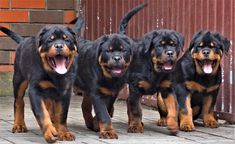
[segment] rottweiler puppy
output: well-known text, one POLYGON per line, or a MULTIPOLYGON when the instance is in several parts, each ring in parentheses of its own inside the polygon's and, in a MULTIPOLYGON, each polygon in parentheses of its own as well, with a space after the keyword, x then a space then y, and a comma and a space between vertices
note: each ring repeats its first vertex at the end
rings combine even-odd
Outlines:
POLYGON ((130 18, 141 9, 147 5, 145 4, 141 4, 133 9, 123 18, 121 22, 121 26, 123 26, 118 33, 107 35, 102 36, 94 41, 84 40, 80 40, 80 44, 79 46, 81 50, 77 59, 76 66, 82 68, 77 70, 76 78, 74 86, 75 94, 78 88, 83 91, 84 96, 82 104, 83 117, 84 117, 86 126, 90 129, 95 131, 99 131, 99 137, 102 138, 109 139, 118 138, 115 130, 112 125, 111 118, 113 114, 113 105, 117 97, 119 92, 125 85, 127 83, 129 66, 132 61, 133 50, 132 50, 135 45, 132 39, 125 35, 125 28, 130 18), (94 118, 92 115, 92 105, 94 106, 94 110, 96 115, 94 118))
POLYGON ((195 129, 193 119, 196 119, 201 113, 203 121, 205 127, 215 128, 219 126, 213 114, 213 110, 219 90, 221 82, 221 68, 220 64, 222 57, 224 53, 228 53, 230 45, 230 41, 226 38, 220 34, 216 32, 204 31, 200 31, 195 35, 191 41, 189 48, 182 57, 179 61, 176 66, 175 74, 175 84, 176 82, 175 91, 177 97, 179 105, 179 110, 180 130, 185 131, 191 131, 195 129))
POLYGON ((75 75, 73 63, 78 51, 77 48, 77 36, 69 27, 57 25, 43 27, 36 37, 23 38, 11 31, 6 29, 1 29, 19 44, 16 49, 16 54, 14 66, 13 84, 15 101, 14 102, 14 124, 12 130, 13 133, 18 133, 27 132, 26 125, 24 119, 24 97, 25 91, 28 86, 29 97, 31 104, 32 110, 43 133, 44 138, 48 142, 55 142, 56 139, 63 140, 75 140, 75 136, 67 129, 67 116, 69 105, 74 76, 75 75))
POLYGON ((142 114, 141 103, 140 105, 142 95, 150 95, 158 93, 157 100, 158 108, 161 118, 158 122, 158 125, 167 125, 169 129, 172 134, 176 134, 178 128, 177 119, 177 103, 176 98, 173 92, 172 83, 172 73, 178 57, 181 48, 183 48, 184 42, 183 36, 179 33, 173 30, 163 29, 159 30, 155 30, 146 34, 142 39, 138 41, 139 46, 134 52, 133 62, 130 67, 129 86, 129 91, 130 93, 127 101, 128 109, 128 115, 129 119, 128 124, 129 125, 128 132, 133 133, 141 133, 144 131, 142 123, 142 114))

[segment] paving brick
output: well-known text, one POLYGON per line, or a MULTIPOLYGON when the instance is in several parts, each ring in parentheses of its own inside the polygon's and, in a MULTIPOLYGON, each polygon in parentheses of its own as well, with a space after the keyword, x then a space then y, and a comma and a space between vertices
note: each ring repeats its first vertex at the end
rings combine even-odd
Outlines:
MULTIPOLYGON (((234 144, 235 137, 226 137, 229 131, 232 135, 234 133, 234 129, 232 127, 222 126, 216 129, 212 129, 215 133, 210 132, 209 128, 203 128, 203 131, 185 132, 181 132, 176 136, 170 136, 168 131, 166 127, 160 127, 156 126, 156 121, 159 117, 158 112, 149 108, 143 107, 143 120, 145 129, 144 133, 127 133, 127 122, 126 105, 125 101, 116 101, 114 115, 112 119, 113 125, 116 130, 119 137, 118 139, 99 139, 98 133, 89 130, 85 127, 83 117, 82 118, 81 105, 82 97, 76 96, 72 96, 71 101, 70 107, 68 115, 68 127, 76 136, 76 141, 66 142, 58 141, 57 144, 64 143, 69 143, 74 144, 81 143, 88 144, 92 143, 97 144, 216 144, 234 144)), ((13 112, 12 108, 14 100, 12 96, 7 97, 0 97, 1 114, 0 125, 1 125, 0 132, 0 142, 2 137, 6 141, 18 144, 20 143, 24 144, 37 143, 46 143, 42 136, 42 132, 41 132, 36 120, 33 115, 32 111, 31 111, 28 97, 25 97, 25 121, 29 131, 26 133, 18 133, 12 134, 9 127, 13 122, 13 112)))
POLYGON ((12 6, 10 7, 15 8, 45 8, 45 0, 12 0, 11 3, 12 6))
POLYGON ((30 22, 35 23, 63 23, 64 18, 64 14, 63 11, 30 11, 30 22))
POLYGON ((74 9, 75 6, 74 1, 75 0, 47 0, 47 9, 55 9, 59 10, 64 9, 66 10, 71 9, 69 10, 74 9))
POLYGON ((28 14, 28 10, 0 10, 0 22, 28 22, 29 20, 28 14))
POLYGON ((33 24, 23 23, 20 23, 16 24, 12 24, 11 29, 17 33, 22 36, 36 36, 36 35, 43 26, 45 26, 45 24, 33 24))

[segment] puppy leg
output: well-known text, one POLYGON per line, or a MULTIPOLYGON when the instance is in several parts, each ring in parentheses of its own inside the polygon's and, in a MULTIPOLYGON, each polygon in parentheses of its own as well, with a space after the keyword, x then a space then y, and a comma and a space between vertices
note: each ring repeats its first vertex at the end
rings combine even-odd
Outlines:
POLYGON ((105 139, 111 139, 118 138, 118 137, 115 130, 112 125, 111 119, 107 109, 105 101, 103 100, 107 96, 97 95, 97 92, 94 93, 96 94, 91 94, 91 96, 94 107, 95 112, 99 126, 99 137, 105 139))
POLYGON ((219 126, 219 125, 215 118, 212 110, 213 110, 216 99, 215 101, 216 98, 212 99, 214 98, 210 95, 209 96, 205 96, 203 99, 202 113, 203 121, 205 127, 216 128, 219 126))
POLYGON ((24 119, 24 102, 23 98, 24 98, 25 91, 27 88, 28 84, 26 80, 23 80, 23 78, 20 74, 19 72, 18 74, 16 70, 13 77, 14 96, 15 100, 14 101, 14 124, 12 130, 13 133, 17 132, 15 133, 27 132, 27 128, 24 119))
POLYGON ((136 94, 132 88, 131 84, 129 87, 130 87, 130 94, 127 100, 127 106, 128 120, 129 118, 128 123, 129 126, 127 132, 132 133, 143 133, 144 131, 142 121, 142 110, 140 100, 141 102, 141 96, 140 94, 136 94))
POLYGON ((157 96, 157 102, 158 110, 160 114, 160 118, 157 122, 157 125, 160 126, 167 126, 167 109, 162 97, 161 93, 160 92, 157 96))
POLYGON ((40 97, 39 91, 38 93, 34 87, 33 89, 34 85, 31 85, 29 89, 29 96, 32 108, 32 110, 42 131, 43 133, 44 138, 47 142, 51 143, 56 141, 57 140, 57 136, 58 134, 55 128, 52 123, 50 115, 47 109, 48 106, 46 106, 47 102, 46 105, 43 99, 41 95, 40 97))
POLYGON ((185 98, 184 105, 185 106, 180 106, 179 112, 180 126, 180 130, 190 132, 188 131, 192 131, 196 128, 195 127, 193 123, 192 109, 191 106, 191 96, 189 95, 185 98))
MULTIPOLYGON (((87 95, 84 95, 83 97, 82 106, 81 104, 82 109, 83 117, 85 121, 86 127, 89 129, 94 130, 93 120, 92 111, 92 104, 91 97, 87 95)), ((94 119, 95 121, 95 118, 94 119)))
POLYGON ((167 89, 166 91, 162 91, 161 93, 162 93, 164 103, 166 107, 167 112, 167 116, 166 120, 167 126, 170 131, 172 135, 176 135, 178 130, 177 113, 177 104, 175 96, 172 91, 172 90, 167 89))
POLYGON ((53 119, 55 120, 54 123, 56 129, 58 133, 58 136, 59 140, 67 141, 71 141, 75 140, 75 138, 74 134, 69 131, 67 127, 67 118, 68 110, 70 102, 70 95, 69 93, 65 96, 66 98, 60 101, 56 102, 54 102, 54 106, 53 104, 55 118, 53 119))

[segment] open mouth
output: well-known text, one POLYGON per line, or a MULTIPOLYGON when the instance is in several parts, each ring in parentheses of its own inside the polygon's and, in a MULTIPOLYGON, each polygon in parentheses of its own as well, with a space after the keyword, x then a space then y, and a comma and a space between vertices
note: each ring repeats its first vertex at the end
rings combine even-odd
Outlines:
POLYGON ((53 57, 47 57, 47 61, 51 68, 59 74, 63 74, 67 73, 68 69, 67 69, 69 62, 69 57, 68 57, 61 55, 57 55, 53 57))
POLYGON ((209 74, 211 74, 213 70, 214 65, 215 65, 217 60, 202 60, 204 61, 199 61, 200 64, 204 73, 209 74))
POLYGON ((169 71, 173 70, 174 64, 175 63, 171 60, 165 62, 164 63, 160 63, 158 64, 159 68, 165 71, 169 71))
POLYGON ((126 70, 125 67, 115 66, 110 66, 112 67, 107 67, 108 71, 112 74, 111 75, 115 76, 119 76, 125 73, 126 70))

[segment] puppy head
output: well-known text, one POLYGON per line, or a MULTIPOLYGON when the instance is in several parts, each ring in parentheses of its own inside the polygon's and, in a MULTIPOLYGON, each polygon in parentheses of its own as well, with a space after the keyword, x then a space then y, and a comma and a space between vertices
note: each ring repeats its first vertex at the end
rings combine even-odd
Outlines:
POLYGON ((194 36, 190 44, 189 50, 191 51, 192 59, 193 57, 196 67, 196 72, 199 74, 216 74, 217 71, 220 64, 221 59, 223 55, 223 53, 228 53, 230 45, 230 41, 229 40, 218 33, 206 31, 200 31, 194 36))
POLYGON ((73 62, 75 57, 77 54, 77 42, 75 33, 69 28, 65 26, 55 25, 51 26, 46 26, 43 28, 41 30, 38 34, 36 38, 36 45, 43 64, 43 68, 47 71, 50 72, 54 72, 58 74, 64 74, 68 72, 73 62))
POLYGON ((116 34, 112 34, 110 35, 106 35, 100 38, 97 46, 97 59, 102 71, 103 75, 108 78, 117 77, 122 77, 126 72, 131 62, 132 58, 132 48, 133 44, 132 40, 128 37, 124 35, 116 34))
POLYGON ((181 49, 182 49, 184 44, 184 40, 183 36, 179 33, 173 30, 161 29, 163 30, 154 31, 145 35, 144 38, 145 49, 145 53, 149 53, 155 71, 158 72, 171 72, 174 68, 175 64, 177 61, 180 50, 181 49))

